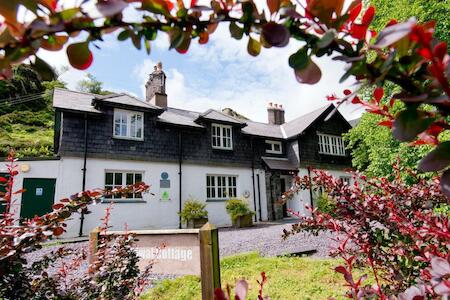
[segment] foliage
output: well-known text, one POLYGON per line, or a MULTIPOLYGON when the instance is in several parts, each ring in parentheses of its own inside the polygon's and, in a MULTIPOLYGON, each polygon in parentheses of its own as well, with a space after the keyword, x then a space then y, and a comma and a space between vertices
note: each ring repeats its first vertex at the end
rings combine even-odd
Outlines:
MULTIPOLYGON (((14 215, 11 211, 11 204, 16 196, 25 191, 21 190, 14 190, 14 180, 18 173, 14 157, 12 153, 8 158, 8 178, 0 177, 0 182, 5 183, 6 187, 5 191, 0 195, 6 203, 4 212, 0 220, 0 275, 0 298, 5 299, 94 299, 136 299, 142 291, 148 280, 150 267, 140 275, 137 265, 138 257, 132 247, 133 243, 133 236, 128 234, 114 238, 109 235, 101 239, 96 254, 96 258, 85 275, 80 278, 70 278, 71 271, 77 269, 86 256, 84 252, 75 254, 69 250, 62 248, 43 257, 29 266, 24 255, 41 248, 43 242, 63 234, 66 226, 64 222, 75 213, 87 208, 89 204, 98 202, 103 196, 116 195, 132 192, 145 192, 149 187, 143 183, 111 190, 96 190, 80 192, 53 205, 53 211, 43 216, 37 216, 32 219, 25 220, 19 225, 15 225, 14 215), (54 266, 59 259, 68 255, 76 255, 70 264, 63 263, 56 273, 52 274, 48 271, 49 267, 54 266)), ((108 228, 109 208, 104 219, 103 232, 108 228)))
POLYGON ((88 77, 82 80, 77 83, 77 90, 84 92, 96 94, 105 95, 110 94, 110 92, 106 91, 104 91, 102 87, 103 83, 97 80, 96 77, 89 73, 85 76, 88 77))
MULTIPOLYGON (((88 0, 73 8, 58 6, 56 0, 22 1, 14 0, 0 4, 0 14, 6 19, 1 28, 0 46, 4 54, 0 59, 0 78, 11 78, 13 66, 30 57, 34 59, 33 66, 45 80, 52 78, 54 73, 49 65, 36 55, 40 48, 52 51, 59 51, 67 45, 66 52, 72 67, 83 70, 93 63, 93 55, 89 48, 103 40, 103 36, 119 30, 117 37, 120 41, 130 40, 138 50, 144 44, 146 51, 150 54, 151 44, 160 32, 166 33, 170 41, 170 48, 185 54, 194 38, 201 44, 206 44, 220 22, 228 22, 231 37, 238 39, 247 38, 249 55, 257 56, 264 48, 287 46, 292 38, 306 43, 289 57, 288 63, 293 69, 295 77, 300 83, 315 84, 320 80, 322 72, 312 58, 327 55, 347 63, 346 71, 341 81, 353 76, 362 88, 369 86, 382 87, 390 81, 401 90, 394 98, 405 103, 405 108, 394 115, 386 113, 379 91, 368 103, 356 97, 357 92, 344 91, 344 96, 339 101, 350 101, 356 104, 364 103, 370 112, 387 117, 382 123, 392 128, 393 136, 400 141, 431 145, 435 147, 420 163, 419 169, 423 171, 442 171, 442 189, 450 197, 450 143, 441 143, 437 136, 448 129, 448 106, 450 102, 449 59, 447 44, 434 38, 435 22, 420 24, 414 18, 402 23, 392 20, 377 34, 369 29, 375 17, 375 9, 372 5, 363 10, 362 0, 355 0, 344 11, 344 0, 322 0, 306 1, 306 5, 299 1, 283 0, 267 0, 268 12, 262 13, 253 0, 243 1, 232 0, 228 1, 214 0, 207 6, 200 6, 193 0, 187 8, 183 1, 160 0, 152 1, 142 0, 132 4, 125 0, 107 1, 88 0), (125 8, 142 12, 144 16, 139 21, 131 22, 124 19, 122 13, 125 8), (26 23, 17 18, 20 5, 35 14, 35 19, 26 23), (101 16, 92 16, 84 10, 89 3, 95 4, 101 16), (69 36, 85 33, 86 40, 70 41, 69 36), (431 111, 423 109, 423 103, 433 107, 431 111)), ((334 94, 328 99, 337 99, 334 94)))
POLYGON ((450 37, 448 33, 450 30, 450 20, 447 18, 450 13, 450 1, 448 0, 439 1, 419 0, 397 0, 393 1, 387 0, 373 0, 369 3, 375 6, 377 13, 371 26, 373 28, 378 31, 383 29, 383 28, 390 20, 395 19, 401 21, 405 21, 414 15, 421 22, 436 20, 436 27, 435 36, 440 40, 444 41, 448 44, 450 41, 450 37))
POLYGON ((319 211, 322 213, 330 214, 334 214, 334 211, 336 207, 336 204, 332 201, 334 200, 330 198, 327 193, 322 193, 317 197, 316 201, 315 205, 316 205, 318 211, 319 211))
MULTIPOLYGON (((336 271, 343 274, 349 288, 349 297, 353 299, 364 299, 372 295, 384 299, 413 288, 423 290, 422 294, 435 298, 439 295, 450 294, 449 274, 434 275, 440 265, 445 271, 445 261, 450 260, 448 249, 450 245, 450 225, 448 215, 436 213, 434 209, 443 204, 448 205, 450 199, 441 193, 438 177, 428 180, 417 178, 416 183, 409 185, 402 180, 400 173, 408 171, 394 167, 396 177, 392 180, 381 178, 371 178, 355 173, 353 186, 340 181, 322 171, 316 171, 313 180, 314 187, 323 189, 337 204, 333 215, 312 210, 312 217, 300 217, 301 221, 283 234, 286 238, 299 232, 307 232, 315 234, 326 229, 334 233, 341 244, 333 253, 345 260, 345 265, 336 267, 336 271), (354 265, 369 265, 376 281, 376 287, 363 284, 365 277, 354 278, 351 271, 354 265)), ((298 191, 309 187, 310 182, 309 177, 296 177, 294 188, 286 193, 284 197, 289 198, 298 191)))
POLYGON ((206 208, 206 204, 195 199, 191 198, 184 202, 183 207, 180 213, 178 214, 180 215, 183 222, 187 222, 191 220, 198 219, 206 218, 208 217, 208 213, 205 208, 206 208))
MULTIPOLYGON (((238 280, 245 279, 249 284, 248 299, 257 299, 259 288, 256 281, 261 279, 261 271, 264 270, 267 277, 267 282, 264 287, 264 294, 268 295, 273 299, 283 299, 287 300, 308 299, 326 300, 332 297, 339 299, 344 299, 343 295, 345 291, 340 275, 331 271, 338 261, 334 259, 326 259, 290 256, 276 257, 262 257, 257 253, 251 252, 222 258, 220 263, 222 284, 230 283, 232 289, 238 280)), ((184 276, 174 279, 169 279, 156 283, 154 288, 148 291, 142 298, 148 300, 197 299, 201 298, 200 278, 196 276, 184 276)), ((358 270, 356 274, 362 274, 362 270, 358 270)), ((368 281, 373 282, 372 277, 368 281)))
POLYGON ((250 214, 255 214, 250 209, 247 201, 240 199, 231 199, 226 201, 226 207, 225 205, 226 210, 230 217, 233 221, 237 219, 238 217, 243 216, 250 214))

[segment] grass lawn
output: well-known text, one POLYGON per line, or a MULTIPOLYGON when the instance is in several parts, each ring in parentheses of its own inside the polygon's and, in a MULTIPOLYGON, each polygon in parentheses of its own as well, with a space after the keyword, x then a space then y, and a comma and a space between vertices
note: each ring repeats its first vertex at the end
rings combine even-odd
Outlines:
MULTIPOLYGON (((258 290, 256 280, 260 278, 260 273, 265 270, 268 280, 263 292, 272 299, 327 299, 331 296, 341 300, 344 292, 342 275, 337 273, 332 269, 340 263, 335 259, 318 259, 303 257, 262 257, 255 253, 249 253, 225 258, 221 260, 221 271, 222 287, 225 287, 227 283, 234 287, 235 281, 241 278, 247 279, 249 283, 249 299, 256 299, 258 290)), ((160 282, 142 298, 146 300, 155 299, 201 299, 200 279, 195 276, 185 276, 172 280, 165 280, 160 282)))

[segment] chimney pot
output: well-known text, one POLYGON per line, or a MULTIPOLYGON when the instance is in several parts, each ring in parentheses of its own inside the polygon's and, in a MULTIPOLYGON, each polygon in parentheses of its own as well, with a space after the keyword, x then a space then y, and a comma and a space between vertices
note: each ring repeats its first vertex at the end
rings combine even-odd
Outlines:
POLYGON ((162 63, 158 62, 154 67, 153 72, 149 76, 149 78, 145 86, 146 90, 146 101, 154 105, 165 108, 167 107, 167 96, 165 90, 166 76, 162 68, 162 63))
POLYGON ((282 105, 277 103, 273 104, 271 101, 267 109, 268 113, 268 120, 269 124, 278 125, 284 124, 285 122, 285 116, 284 118, 285 113, 282 105))

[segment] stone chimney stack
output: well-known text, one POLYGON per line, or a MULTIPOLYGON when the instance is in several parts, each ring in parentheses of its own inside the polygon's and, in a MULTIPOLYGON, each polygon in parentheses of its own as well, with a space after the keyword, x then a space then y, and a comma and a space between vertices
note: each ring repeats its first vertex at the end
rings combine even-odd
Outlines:
POLYGON ((268 120, 269 124, 277 125, 281 125, 285 123, 285 112, 283 106, 281 105, 270 102, 268 105, 267 109, 268 113, 268 120))
POLYGON ((166 80, 166 76, 162 68, 162 63, 158 62, 153 71, 149 76, 149 78, 145 86, 146 90, 146 101, 152 104, 163 108, 167 108, 167 95, 165 89, 166 80))

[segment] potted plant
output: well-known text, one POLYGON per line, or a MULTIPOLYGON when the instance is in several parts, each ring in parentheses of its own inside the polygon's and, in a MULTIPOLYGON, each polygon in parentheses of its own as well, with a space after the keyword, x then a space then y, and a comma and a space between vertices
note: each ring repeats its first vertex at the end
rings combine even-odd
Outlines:
POLYGON ((185 222, 187 228, 200 228, 208 222, 208 213, 205 208, 206 204, 202 202, 192 198, 190 198, 185 202, 181 211, 179 214, 181 217, 182 222, 185 222))
POLYGON ((230 217, 232 221, 233 226, 236 228, 251 227, 253 224, 253 220, 252 218, 255 213, 251 211, 248 204, 245 200, 239 199, 231 199, 226 202, 226 210, 230 217))

